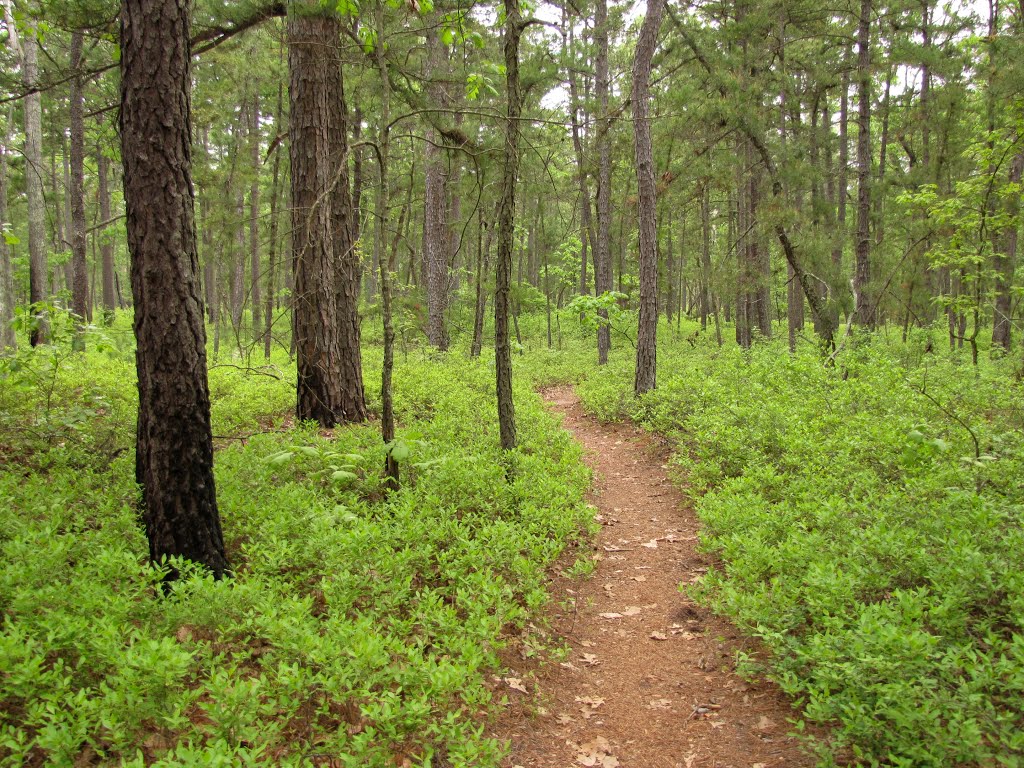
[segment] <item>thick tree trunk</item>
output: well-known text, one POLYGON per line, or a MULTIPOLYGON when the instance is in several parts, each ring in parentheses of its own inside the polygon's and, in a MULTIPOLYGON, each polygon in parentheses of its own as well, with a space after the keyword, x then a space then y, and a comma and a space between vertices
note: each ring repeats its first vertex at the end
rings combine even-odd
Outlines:
POLYGON ((638 189, 640 294, 634 393, 638 396, 656 387, 656 343, 658 312, 658 268, 656 210, 657 202, 650 120, 650 74, 657 37, 667 0, 648 0, 646 13, 637 44, 632 76, 632 105, 634 118, 635 158, 638 189))
POLYGON ((339 19, 311 0, 290 5, 288 18, 292 232, 294 275, 294 333, 297 361, 297 417, 302 420, 313 420, 327 427, 346 421, 362 421, 366 416, 360 359, 358 314, 358 270, 351 238, 343 89, 339 46, 341 27, 339 19))
POLYGON ((218 578, 228 569, 215 495, 209 399, 191 174, 189 1, 185 0, 123 0, 121 10, 121 97, 120 128, 133 296, 139 395, 136 475, 142 490, 143 513, 153 562, 177 555, 207 566, 218 578))
POLYGON ((89 316, 88 300, 89 296, 86 254, 87 249, 84 180, 84 108, 83 79, 80 71, 84 34, 80 29, 72 32, 70 46, 70 67, 72 71, 69 102, 70 122, 70 220, 73 282, 72 287, 72 311, 79 318, 76 328, 74 347, 79 350, 84 350, 84 328, 89 316))
POLYGON ((522 96, 519 71, 519 43, 524 27, 519 8, 519 0, 504 0, 505 18, 504 51, 507 91, 507 113, 501 194, 498 213, 498 236, 495 297, 495 355, 497 406, 501 448, 507 451, 514 449, 517 443, 512 384, 509 327, 510 294, 514 233, 515 196, 519 164, 520 117, 522 108, 522 96))
MULTIPOLYGON (((598 153, 597 220, 597 243, 593 249, 595 265, 595 292, 599 296, 612 290, 611 231, 611 162, 609 100, 609 46, 607 0, 596 0, 594 39, 597 47, 596 62, 596 92, 599 113, 596 141, 598 153)), ((599 310, 600 318, 597 339, 599 365, 607 364, 611 342, 607 311, 599 310)))
POLYGON ((870 131, 871 72, 870 31, 872 7, 871 0, 862 0, 858 30, 858 129, 857 152, 858 176, 858 196, 854 283, 856 302, 857 324, 872 329, 875 324, 875 309, 870 295, 871 263, 870 217, 871 213, 871 154, 870 131))

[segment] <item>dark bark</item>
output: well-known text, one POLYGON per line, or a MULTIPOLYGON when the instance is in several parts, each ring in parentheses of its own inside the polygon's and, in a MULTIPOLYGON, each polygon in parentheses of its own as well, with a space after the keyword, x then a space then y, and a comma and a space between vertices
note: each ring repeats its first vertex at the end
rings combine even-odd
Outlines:
POLYGON ((519 162, 520 117, 522 109, 522 97, 519 69, 519 43, 524 27, 519 8, 519 0, 504 0, 505 17, 504 52, 507 92, 507 112, 501 193, 498 214, 498 248, 495 279, 495 352, 497 405, 501 448, 507 451, 514 449, 517 443, 511 372, 511 354, 509 332, 510 289, 513 251, 515 199, 519 162))
MULTIPOLYGON (((381 435, 386 448, 384 475, 389 490, 398 490, 400 483, 400 465, 393 454, 395 435, 395 422, 392 389, 395 332, 392 317, 391 277, 395 269, 394 260, 406 210, 404 208, 398 224, 390 258, 385 260, 383 251, 389 218, 390 189, 389 183, 390 135, 390 102, 391 90, 382 44, 376 46, 375 55, 381 91, 380 126, 377 143, 378 161, 378 185, 375 202, 375 219, 373 249, 373 262, 378 265, 384 342, 381 386, 382 411, 381 420, 381 435)), ((385 32, 383 4, 378 3, 375 9, 375 25, 379 42, 383 41, 385 32)))
POLYGON ((312 1, 292 4, 288 20, 292 229, 292 247, 294 271, 294 333, 297 362, 297 417, 329 427, 341 422, 364 420, 366 415, 360 358, 357 308, 358 292, 358 266, 351 240, 350 217, 351 198, 348 189, 343 87, 339 47, 341 27, 339 19, 312 1))
POLYGON ((658 270, 656 208, 657 204, 650 119, 650 76, 653 58, 666 0, 648 0, 646 13, 637 44, 633 68, 632 89, 632 105, 634 118, 635 158, 638 189, 640 294, 634 394, 638 396, 656 387, 656 343, 658 312, 658 270))
POLYGON ((215 495, 212 442, 202 306, 198 278, 199 270, 191 174, 189 1, 185 0, 123 0, 121 8, 121 101, 120 122, 128 246, 130 254, 139 396, 135 475, 142 489, 142 509, 153 562, 159 562, 177 555, 208 567, 219 578, 228 568, 215 495))

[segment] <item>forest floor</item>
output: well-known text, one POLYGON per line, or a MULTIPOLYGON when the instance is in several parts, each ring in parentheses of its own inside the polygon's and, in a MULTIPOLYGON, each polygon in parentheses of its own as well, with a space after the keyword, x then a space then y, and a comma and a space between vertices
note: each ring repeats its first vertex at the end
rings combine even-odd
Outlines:
POLYGON ((667 475, 665 445, 628 423, 604 424, 585 414, 571 387, 550 388, 543 394, 554 411, 564 415, 564 425, 582 444, 595 477, 591 500, 598 509, 602 528, 595 543, 599 562, 590 578, 555 577, 551 630, 571 650, 565 661, 540 663, 523 649, 509 662, 514 671, 499 684, 508 686, 509 705, 491 735, 511 743, 508 768, 568 768, 575 765, 607 768, 769 768, 773 766, 812 766, 815 762, 789 734, 795 713, 786 697, 772 684, 747 682, 734 672, 735 651, 757 652, 757 642, 743 636, 729 622, 691 601, 678 587, 702 578, 711 561, 697 549, 698 519, 667 475))

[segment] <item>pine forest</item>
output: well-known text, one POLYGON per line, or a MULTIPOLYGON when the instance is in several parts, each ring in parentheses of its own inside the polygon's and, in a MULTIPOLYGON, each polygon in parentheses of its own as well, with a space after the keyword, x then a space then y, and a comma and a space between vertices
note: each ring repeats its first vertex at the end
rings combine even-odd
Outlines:
POLYGON ((1024 0, 430 0, 0 0, 0 766, 301 766, 311 768, 599 768, 1024 767, 1024 268, 1017 270, 1024 168, 1024 0))

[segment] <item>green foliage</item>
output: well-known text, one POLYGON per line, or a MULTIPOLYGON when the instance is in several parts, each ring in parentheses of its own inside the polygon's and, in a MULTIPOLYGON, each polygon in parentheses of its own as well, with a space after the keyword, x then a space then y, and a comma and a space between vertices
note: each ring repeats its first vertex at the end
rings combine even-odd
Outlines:
POLYGON ((25 353, 37 379, 23 380, 8 372, 0 381, 5 426, 29 425, 4 431, 0 518, 0 765, 94 761, 139 766, 311 765, 326 756, 345 766, 389 766, 407 756, 417 765, 498 765, 503 748, 483 735, 481 720, 493 707, 490 680, 505 638, 547 601, 545 568, 570 544, 585 536, 589 511, 582 498, 589 479, 577 447, 526 389, 517 392, 521 447, 515 455, 516 481, 507 483, 498 445, 491 373, 486 363, 411 361, 395 370, 399 440, 384 447, 374 424, 337 428, 329 436, 312 427, 283 428, 280 413, 295 373, 281 362, 279 379, 237 367, 211 371, 215 431, 234 434, 277 422, 276 430, 226 442, 216 455, 217 491, 233 576, 218 583, 186 563, 174 563, 183 575, 166 598, 161 593, 162 570, 146 564, 147 546, 135 509, 132 439, 134 384, 129 357, 110 352, 61 357, 54 372, 46 350, 25 353), (41 380, 48 384, 49 424, 70 420, 86 391, 104 399, 76 429, 35 434, 41 380), (403 487, 384 498, 379 477, 386 449, 403 463, 403 487), (115 448, 105 453, 94 450, 101 437, 115 448))
POLYGON ((757 344, 752 350, 668 341, 659 349, 660 387, 637 401, 632 398, 632 350, 618 348, 606 368, 588 373, 578 390, 587 408, 606 419, 627 415, 679 442, 671 466, 683 479, 704 524, 702 545, 722 558, 693 593, 766 642, 771 657, 747 669, 763 669, 803 704, 805 718, 832 726, 831 741, 818 745, 823 765, 846 753, 865 766, 1019 765, 1024 755, 1024 633, 1024 441, 1019 386, 1007 361, 983 361, 977 370, 961 357, 927 354, 877 338, 859 341, 829 369, 810 345, 793 357, 778 343, 757 344))

